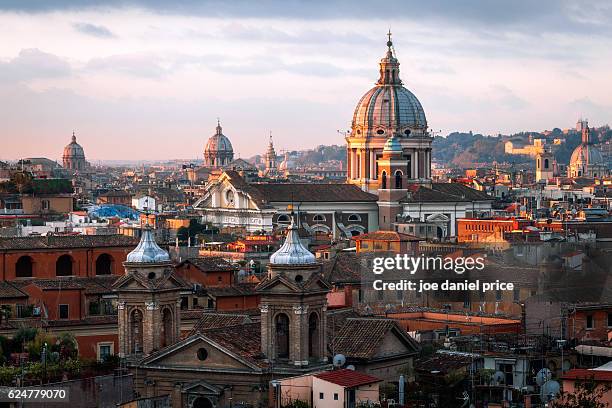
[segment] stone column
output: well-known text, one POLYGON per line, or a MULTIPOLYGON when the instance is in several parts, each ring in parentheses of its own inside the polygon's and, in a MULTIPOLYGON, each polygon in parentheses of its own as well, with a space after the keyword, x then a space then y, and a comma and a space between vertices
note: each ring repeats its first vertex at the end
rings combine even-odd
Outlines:
POLYGON ((413 174, 413 178, 418 179, 420 178, 419 171, 419 153, 420 153, 416 148, 414 151, 413 160, 414 170, 413 174))
POLYGON ((127 314, 126 301, 119 301, 117 305, 118 311, 118 344, 119 348, 118 352, 121 357, 126 357, 129 353, 129 339, 128 335, 129 329, 129 320, 127 314))
POLYGON ((375 179, 377 178, 376 173, 376 158, 375 153, 373 149, 370 149, 370 155, 369 153, 370 161, 370 179, 375 179))
POLYGON ((152 302, 145 302, 145 310, 143 320, 143 351, 146 356, 156 349, 159 348, 159 315, 159 306, 156 302, 150 301, 152 302))

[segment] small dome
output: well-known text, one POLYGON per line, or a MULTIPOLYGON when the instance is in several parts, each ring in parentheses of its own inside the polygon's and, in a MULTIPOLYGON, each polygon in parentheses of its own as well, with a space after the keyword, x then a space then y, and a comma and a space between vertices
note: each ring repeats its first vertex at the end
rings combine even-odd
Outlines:
POLYGON ((403 150, 399 139, 397 136, 393 135, 394 136, 389 137, 385 143, 383 150, 383 152, 396 153, 402 153, 403 150))
POLYGON ((127 255, 126 262, 131 263, 161 263, 171 261, 168 253, 158 246, 154 238, 150 227, 148 225, 143 229, 141 239, 137 247, 127 255))
POLYGON ((281 247, 270 258, 270 263, 280 265, 297 265, 312 264, 316 263, 315 256, 303 246, 299 238, 298 232, 293 220, 293 218, 289 227, 285 241, 281 247))
POLYGON ((64 149, 63 156, 64 159, 85 159, 84 149, 76 142, 76 137, 73 132, 71 143, 67 145, 64 149))
POLYGON ((233 153, 233 148, 230 141, 226 136, 222 134, 222 129, 219 123, 216 129, 216 133, 208 139, 204 150, 205 154, 226 153, 233 153))

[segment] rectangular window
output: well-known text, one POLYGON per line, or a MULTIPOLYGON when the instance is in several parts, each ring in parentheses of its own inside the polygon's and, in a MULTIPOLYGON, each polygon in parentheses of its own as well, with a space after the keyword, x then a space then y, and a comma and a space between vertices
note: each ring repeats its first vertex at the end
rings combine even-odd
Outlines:
POLYGON ((593 316, 591 315, 587 315, 586 320, 586 328, 589 329, 593 329, 594 327, 594 323, 593 316))
POLYGON ((319 399, 322 400, 324 399, 324 393, 320 392, 319 395, 319 399))
POLYGON ((609 328, 612 327, 612 313, 608 313, 607 318, 607 325, 609 328))
POLYGON ((69 305, 65 304, 60 304, 59 307, 59 319, 68 319, 69 317, 69 305))
POLYGON ((515 287, 513 291, 513 298, 514 302, 519 302, 520 300, 520 289, 517 287, 515 287))
POLYGON ((339 397, 338 393, 334 393, 334 400, 338 401, 337 400, 339 399, 339 397))
POLYGON ((99 347, 99 361, 105 361, 110 357, 112 353, 111 348, 111 344, 100 344, 99 347))

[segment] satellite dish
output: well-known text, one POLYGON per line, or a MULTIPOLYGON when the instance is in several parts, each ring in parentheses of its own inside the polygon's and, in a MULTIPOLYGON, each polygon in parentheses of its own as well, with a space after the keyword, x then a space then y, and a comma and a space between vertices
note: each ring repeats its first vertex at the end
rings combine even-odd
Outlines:
POLYGON ((541 396, 544 400, 549 401, 553 400, 559 393, 560 391, 560 384, 556 381, 552 380, 548 380, 542 387, 541 392, 541 396))
POLYGON ((345 356, 341 354, 338 354, 333 357, 333 366, 336 367, 343 367, 346 362, 346 358, 345 356))
POLYGON ((493 374, 492 379, 496 384, 501 384, 505 382, 505 375, 504 373, 500 371, 497 371, 493 374))
POLYGON ((345 368, 349 370, 355 371, 355 366, 353 365, 349 365, 345 368))
POLYGON ((542 368, 536 375, 536 381, 537 385, 542 386, 548 381, 552 378, 552 372, 547 368, 542 368))

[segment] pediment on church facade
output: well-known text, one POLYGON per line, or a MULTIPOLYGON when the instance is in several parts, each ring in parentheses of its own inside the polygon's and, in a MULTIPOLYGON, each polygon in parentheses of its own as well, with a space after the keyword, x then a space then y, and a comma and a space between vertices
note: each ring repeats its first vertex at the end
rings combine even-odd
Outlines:
POLYGON ((182 392, 185 393, 202 395, 219 396, 223 391, 222 389, 209 383, 205 381, 200 380, 186 385, 182 388, 182 392))
POLYGON ((258 285, 256 289, 257 291, 271 293, 282 293, 293 292, 298 293, 308 291, 330 290, 331 286, 323 278, 320 274, 314 274, 308 279, 300 283, 295 282, 287 276, 280 274, 269 280, 265 280, 258 285))
POLYGON ((278 275, 273 278, 262 281, 256 288, 257 291, 276 293, 297 292, 301 292, 303 289, 297 284, 288 279, 286 276, 278 275))
POLYGON ((166 290, 185 289, 189 287, 187 283, 173 273, 154 279, 148 279, 142 276, 138 273, 130 273, 117 280, 113 286, 113 291, 120 291, 124 290, 129 291, 147 290, 145 291, 156 290, 166 290))
POLYGON ((257 371, 259 367, 241 356, 229 350, 202 334, 195 334, 142 360, 141 365, 145 367, 161 367, 170 369, 174 368, 178 369, 229 370, 238 370, 257 371))

